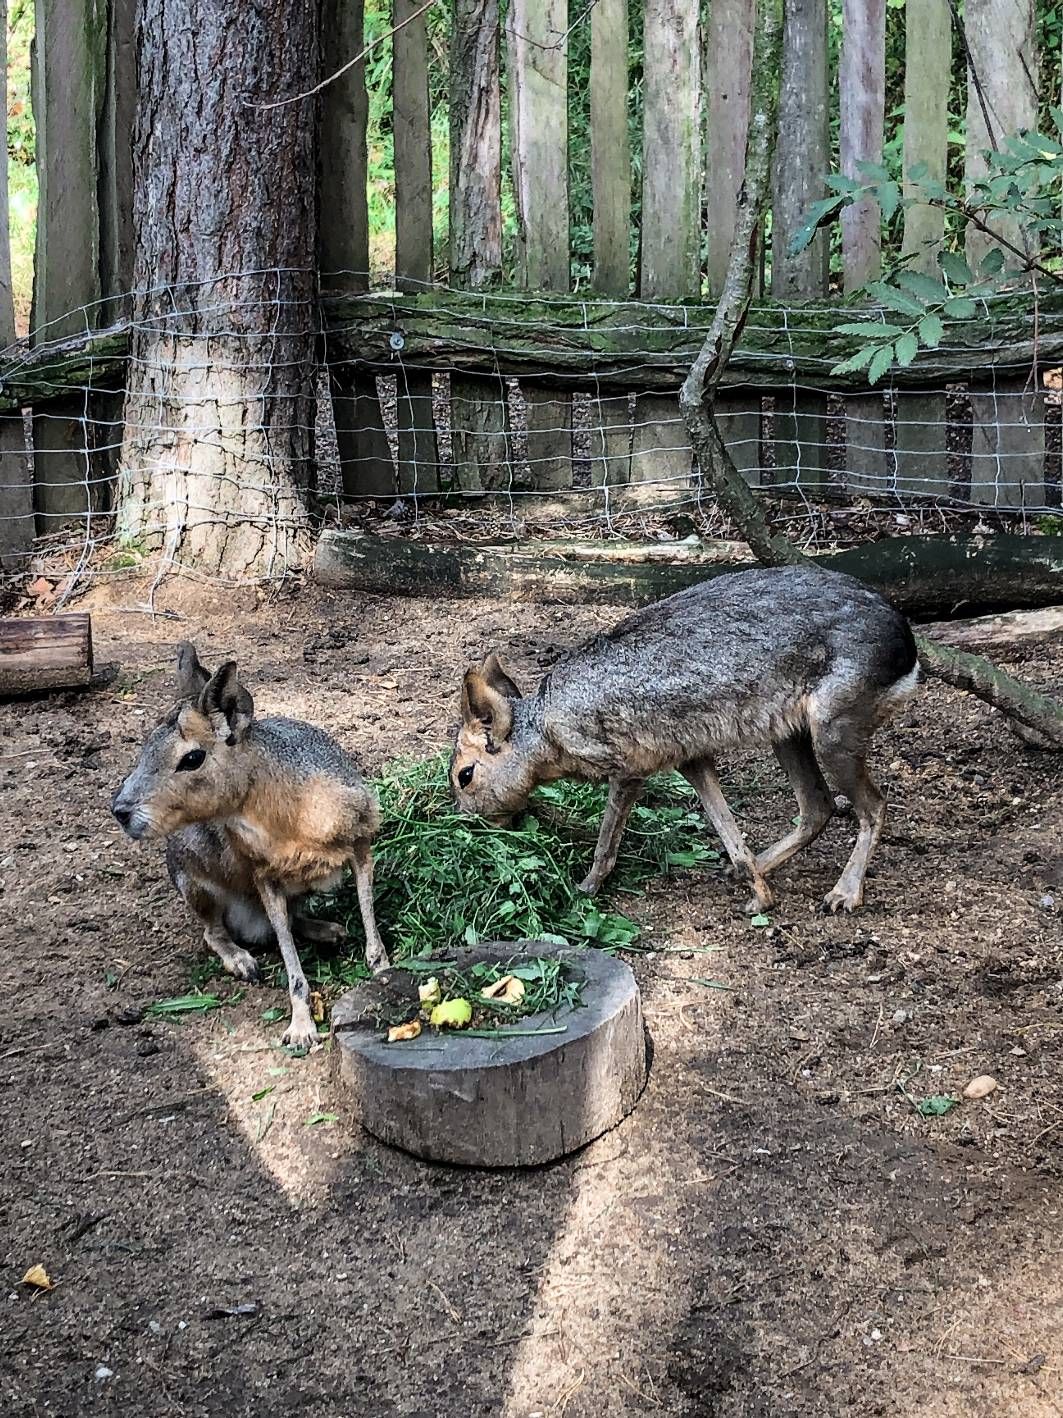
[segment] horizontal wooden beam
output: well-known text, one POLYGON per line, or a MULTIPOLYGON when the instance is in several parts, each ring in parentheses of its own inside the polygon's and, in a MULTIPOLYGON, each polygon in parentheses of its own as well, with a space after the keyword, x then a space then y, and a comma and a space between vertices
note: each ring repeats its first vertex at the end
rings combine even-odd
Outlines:
POLYGON ((90 615, 82 613, 70 613, 52 616, 0 619, 0 695, 35 693, 87 685, 93 676, 93 659, 90 615))
MULTIPOLYGON (((619 390, 677 390, 700 347, 715 311, 714 303, 659 304, 553 298, 546 300, 495 293, 434 291, 420 294, 378 293, 331 298, 324 302, 331 355, 385 372, 400 365, 435 371, 455 370, 497 377, 499 371, 559 387, 619 390)), ((842 301, 783 305, 759 301, 750 311, 723 382, 766 388, 791 386, 795 381, 841 392, 868 389, 863 375, 833 376, 829 370, 852 350, 853 343, 831 333, 837 325, 857 318, 868 306, 842 301)), ((908 368, 891 371, 894 387, 938 387, 947 382, 985 379, 994 372, 1063 360, 1063 293, 1042 296, 1036 323, 1028 294, 994 301, 986 318, 949 324, 939 349, 922 351, 908 368)))
MULTIPOLYGON (((629 391, 678 390, 716 309, 710 301, 676 305, 569 299, 538 300, 525 295, 437 290, 419 295, 391 292, 323 298, 330 365, 350 364, 382 373, 401 367, 436 371, 455 371, 497 378, 500 372, 556 387, 629 391)), ((977 383, 1004 371, 1063 363, 1063 293, 1050 292, 1040 298, 1036 327, 1028 294, 994 301, 985 318, 949 324, 939 350, 921 352, 908 369, 895 369, 890 376, 894 388, 926 388, 958 381, 977 383)), ((829 370, 853 347, 831 331, 868 308, 842 301, 786 305, 760 301, 752 308, 723 382, 770 390, 801 383, 842 392, 866 391, 862 375, 832 376, 829 370)), ((122 383, 129 327, 118 326, 30 349, 21 345, 0 362, 0 412, 48 402, 81 387, 110 388, 122 383)))
MULTIPOLYGON (((569 603, 590 602, 642 605, 707 578, 754 564, 721 558, 719 543, 678 549, 670 562, 661 559, 659 546, 640 560, 628 544, 620 554, 607 543, 599 543, 597 556, 582 548, 574 555, 569 544, 433 544, 331 529, 319 540, 314 565, 315 579, 326 585, 394 594, 491 595, 518 601, 569 603)), ((957 610, 1045 604, 1063 599, 1063 538, 1003 535, 990 538, 964 536, 886 539, 815 558, 824 568, 847 572, 874 587, 911 616, 939 615, 957 610)))

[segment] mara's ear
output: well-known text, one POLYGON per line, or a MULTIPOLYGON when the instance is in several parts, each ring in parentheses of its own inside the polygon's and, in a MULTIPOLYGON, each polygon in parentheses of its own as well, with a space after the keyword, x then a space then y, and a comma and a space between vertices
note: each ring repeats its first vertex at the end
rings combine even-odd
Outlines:
POLYGON ((200 712, 208 719, 216 736, 231 745, 243 740, 252 724, 254 709, 252 696, 238 680, 236 661, 230 661, 220 667, 203 688, 199 703, 200 712))
POLYGON ((177 646, 177 695, 179 700, 198 700, 211 675, 200 663, 194 645, 190 642, 183 642, 177 646))
POLYGON ((512 728, 513 712, 510 698, 492 685, 481 670, 468 669, 464 677, 462 695, 462 716, 465 724, 485 728, 491 738, 502 743, 509 735, 512 728))
POLYGON ((508 676, 502 667, 498 655, 492 651, 486 658, 481 672, 486 682, 494 689, 509 698, 522 698, 521 691, 514 681, 508 676))

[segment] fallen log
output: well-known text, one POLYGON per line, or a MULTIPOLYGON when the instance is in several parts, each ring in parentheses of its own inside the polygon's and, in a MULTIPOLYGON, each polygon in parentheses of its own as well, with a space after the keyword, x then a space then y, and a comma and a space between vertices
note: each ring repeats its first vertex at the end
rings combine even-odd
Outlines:
POLYGON ((82 613, 70 613, 51 616, 0 619, 0 696, 45 692, 56 689, 80 687, 89 684, 93 673, 93 658, 90 615, 82 613))
POLYGON ((1063 639, 1063 604, 1029 610, 1012 611, 965 620, 932 622, 921 627, 922 633, 944 644, 967 650, 983 651, 1059 639, 1063 639))

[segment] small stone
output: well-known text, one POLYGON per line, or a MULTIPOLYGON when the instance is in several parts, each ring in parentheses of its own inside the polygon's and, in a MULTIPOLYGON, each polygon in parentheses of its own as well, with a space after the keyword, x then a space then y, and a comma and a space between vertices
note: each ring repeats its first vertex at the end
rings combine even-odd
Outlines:
POLYGON ((148 1324, 149 1331, 153 1334, 160 1335, 163 1333, 163 1326, 156 1320, 151 1320, 148 1324))
POLYGON ((968 1099, 977 1100, 985 1098, 994 1092, 998 1086, 997 1080, 991 1075, 985 1074, 974 1077, 963 1090, 963 1096, 968 1099))
POLYGON ((898 1025, 902 1025, 908 1021, 910 1017, 909 1011, 899 1007, 894 1013, 892 1017, 893 1024, 898 1025))
POLYGON ((105 1365, 101 1364, 95 1368, 95 1376, 96 1380, 101 1382, 109 1379, 114 1376, 114 1371, 105 1365))
POLYGON ((871 1330, 870 1336, 873 1342, 880 1342, 883 1338, 883 1333, 879 1329, 875 1328, 871 1330))
POLYGON ((1055 905, 1055 899, 1053 895, 1045 893, 1040 900, 1040 906, 1046 910, 1052 910, 1055 905))

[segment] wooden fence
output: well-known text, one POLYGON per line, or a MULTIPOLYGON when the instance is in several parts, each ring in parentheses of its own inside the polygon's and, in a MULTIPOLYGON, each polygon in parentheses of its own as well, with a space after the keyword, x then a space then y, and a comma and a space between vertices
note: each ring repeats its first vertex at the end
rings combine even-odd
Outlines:
MULTIPOLYGON (((446 0, 450 138, 448 250, 434 249, 430 77, 439 63, 422 0, 393 0, 392 76, 395 236, 393 291, 371 293, 365 64, 359 61, 320 93, 320 263, 324 340, 345 496, 563 489, 580 486, 690 485, 694 472, 674 393, 722 281, 739 196, 749 105, 753 0, 507 0, 446 0), (573 290, 570 238, 570 54, 578 27, 589 31, 588 131, 593 259, 591 279, 573 290), (504 192, 511 198, 517 230, 507 249, 504 192), (394 405, 381 407, 381 376, 393 378, 394 405)), ((965 385, 971 478, 961 497, 1007 510, 1058 502, 1058 450, 1046 456, 1044 402, 1036 366, 1063 356, 1063 308, 1049 300, 1034 317, 1026 301, 1007 303, 903 372, 884 396, 830 376, 832 301, 878 275, 882 260, 882 217, 872 202, 844 213, 839 270, 830 276, 828 232, 791 258, 786 247, 834 164, 853 176, 860 162, 882 163, 886 112, 886 0, 845 0, 836 66, 829 63, 828 0, 788 0, 773 206, 765 253, 771 288, 749 323, 719 409, 736 459, 752 484, 947 497, 958 493, 947 463, 947 383, 965 385), (842 425, 843 468, 828 465, 842 425), (837 86, 837 149, 830 117, 837 86)), ((133 0, 38 0, 34 84, 40 190, 33 337, 0 370, 0 557, 71 516, 105 506, 119 419, 125 334, 119 297, 132 284, 130 137, 135 80, 133 0), (31 480, 18 409, 33 406, 31 480)), ((1035 0, 966 0, 968 68, 966 174, 979 174, 982 149, 1038 118, 1035 0)), ((961 43, 946 0, 906 0, 904 164, 946 179, 950 106, 961 43)), ((343 66, 364 44, 363 0, 323 0, 323 76, 343 66)), ((908 209, 898 241, 914 269, 932 270, 944 235, 941 210, 908 209)), ((13 340, 9 285, 0 266, 0 334, 13 340)))

